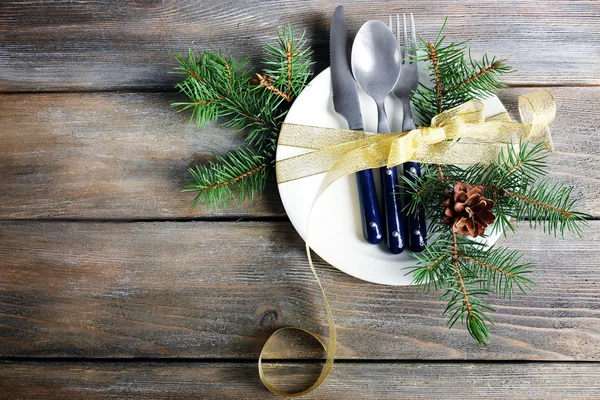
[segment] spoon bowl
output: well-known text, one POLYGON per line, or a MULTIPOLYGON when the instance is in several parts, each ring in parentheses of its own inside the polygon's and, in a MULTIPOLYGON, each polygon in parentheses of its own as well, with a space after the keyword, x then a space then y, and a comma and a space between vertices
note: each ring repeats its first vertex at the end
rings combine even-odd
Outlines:
POLYGON ((378 105, 382 103, 395 86, 399 77, 402 62, 400 48, 393 34, 385 24, 379 21, 368 21, 361 27, 356 36, 352 49, 351 62, 352 72, 357 83, 378 105))

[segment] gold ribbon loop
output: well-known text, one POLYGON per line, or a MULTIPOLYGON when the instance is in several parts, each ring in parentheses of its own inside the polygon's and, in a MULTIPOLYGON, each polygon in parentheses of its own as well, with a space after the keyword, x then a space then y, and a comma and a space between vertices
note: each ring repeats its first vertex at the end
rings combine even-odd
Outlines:
POLYGON ((310 217, 315 204, 323 192, 339 178, 362 170, 386 166, 391 167, 409 161, 427 163, 464 165, 481 163, 486 164, 495 160, 508 143, 525 140, 535 143, 543 143, 546 149, 554 151, 548 125, 553 121, 556 110, 553 96, 547 91, 540 91, 519 97, 519 107, 522 123, 513 122, 506 112, 486 118, 484 103, 473 100, 439 114, 433 119, 430 127, 424 127, 405 132, 390 133, 385 135, 342 129, 333 129, 283 123, 278 144, 308 149, 314 151, 279 161, 275 164, 278 184, 322 173, 326 173, 315 195, 307 217, 306 232, 306 251, 311 270, 319 286, 327 313, 329 338, 326 345, 316 335, 302 328, 283 328, 275 332, 267 341, 259 358, 259 373, 261 381, 271 391, 282 396, 297 396, 310 393, 323 383, 333 366, 336 346, 336 331, 333 314, 313 263, 310 250, 310 217), (288 393, 278 390, 266 379, 262 365, 265 348, 281 331, 290 329, 298 330, 316 338, 326 351, 325 364, 319 377, 308 389, 294 393, 288 393), (460 142, 450 141, 457 138, 468 139, 460 142))
POLYGON ((544 147, 553 152, 554 152, 554 145, 549 131, 548 126, 554 119, 556 114, 556 105, 553 97, 551 93, 547 91, 540 91, 528 95, 520 96, 518 100, 519 110, 521 120, 526 124, 530 124, 531 128, 529 134, 529 141, 536 143, 543 143, 544 147))

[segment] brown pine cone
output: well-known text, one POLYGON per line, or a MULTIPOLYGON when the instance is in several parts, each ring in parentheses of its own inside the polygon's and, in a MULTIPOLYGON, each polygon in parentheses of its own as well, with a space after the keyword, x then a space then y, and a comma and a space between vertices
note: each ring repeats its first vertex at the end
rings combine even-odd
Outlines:
POLYGON ((493 206, 493 201, 483 196, 483 188, 479 186, 474 187, 468 184, 459 182, 455 184, 453 192, 446 192, 447 199, 444 203, 445 210, 442 222, 448 225, 452 225, 452 230, 456 233, 462 236, 468 235, 475 237, 483 234, 486 227, 493 223, 495 219, 495 215, 490 211, 493 206))

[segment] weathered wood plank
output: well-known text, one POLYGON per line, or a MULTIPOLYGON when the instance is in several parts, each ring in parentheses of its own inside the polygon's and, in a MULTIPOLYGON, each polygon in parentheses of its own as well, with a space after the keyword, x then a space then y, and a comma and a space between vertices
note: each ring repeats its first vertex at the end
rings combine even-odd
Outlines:
MULTIPOLYGON (((113 219, 166 218, 182 218, 194 216, 280 216, 284 214, 274 183, 263 197, 240 207, 234 206, 210 213, 203 207, 193 211, 189 209, 193 195, 179 191, 188 180, 187 167, 236 147, 241 139, 235 132, 210 126, 199 131, 187 125, 188 115, 178 114, 168 104, 179 97, 173 93, 98 93, 94 94, 52 94, 0 95, 0 114, 2 118, 0 129, 0 219, 57 218, 113 219)), ((582 88, 550 88, 558 102, 558 116, 552 127, 558 155, 551 157, 553 175, 563 181, 576 186, 575 195, 585 197, 581 208, 596 216, 600 216, 600 147, 596 139, 600 133, 597 112, 600 107, 600 87, 582 88)), ((501 91, 500 98, 514 111, 517 96, 533 89, 512 88, 501 91)))
MULTIPOLYGON (((429 400, 474 399, 488 398, 499 399, 597 399, 600 392, 600 365, 595 363, 570 364, 556 363, 390 363, 372 364, 337 364, 328 380, 308 397, 314 399, 355 398, 358 392, 361 399, 425 399, 429 400)), ((195 399, 200 398, 223 399, 258 398, 273 399, 278 398, 261 385, 255 363, 171 363, 149 362, 124 363, 116 362, 101 363, 79 362, 0 362, 0 397, 8 399, 20 398, 49 400, 69 398, 86 399, 109 398, 148 399, 195 399)), ((308 380, 306 364, 278 364, 276 383, 289 390, 301 388, 308 380)))
MULTIPOLYGON (((2 356, 256 358, 268 334, 280 326, 301 326, 326 334, 321 297, 306 261, 303 244, 288 222, 73 223, 28 221, 0 223, 0 331, 2 356)), ((411 287, 388 287, 361 282, 319 262, 317 267, 325 285, 337 320, 339 358, 370 359, 431 359, 574 360, 600 361, 600 261, 598 257, 600 222, 592 221, 581 239, 558 240, 520 224, 518 232, 502 242, 521 251, 526 259, 539 265, 532 277, 538 286, 531 294, 510 300, 490 299, 497 308, 492 343, 487 347, 476 344, 462 328, 447 330, 440 293, 421 294, 411 287)))
MULTIPOLYGON (((253 1, 222 1, 217 4, 209 0, 149 1, 124 2, 115 0, 70 2, 38 1, 3 1, 0 5, 0 71, 0 91, 65 90, 131 88, 170 88, 178 77, 168 74, 176 64, 171 52, 185 52, 189 46, 199 49, 224 49, 228 54, 238 57, 252 56, 255 64, 261 53, 263 41, 274 41, 276 27, 285 24, 307 29, 309 43, 314 46, 320 69, 327 64, 328 56, 327 38, 331 15, 336 4, 317 0, 305 1, 300 9, 294 0, 280 0, 265 6, 253 1)), ((473 54, 478 56, 486 51, 510 60, 518 71, 508 78, 509 82, 521 84, 538 83, 600 84, 600 19, 600 8, 596 2, 549 1, 471 0, 465 2, 420 0, 395 5, 381 1, 364 2, 354 1, 345 3, 351 32, 355 32, 366 19, 386 19, 388 13, 411 12, 416 14, 420 32, 426 39, 435 37, 446 16, 450 17, 447 27, 447 36, 457 40, 472 39, 473 54)))
POLYGON ((179 114, 169 104, 178 97, 174 94, 99 93, 95 94, 0 95, 0 113, 2 120, 0 131, 0 219, 41 218, 175 218, 201 215, 222 216, 284 215, 274 182, 270 186, 269 195, 246 203, 241 208, 234 203, 231 207, 210 212, 203 206, 194 211, 190 209, 193 194, 180 192, 184 185, 191 180, 186 168, 235 148, 243 142, 239 133, 212 125, 199 130, 188 124, 189 115, 179 114))

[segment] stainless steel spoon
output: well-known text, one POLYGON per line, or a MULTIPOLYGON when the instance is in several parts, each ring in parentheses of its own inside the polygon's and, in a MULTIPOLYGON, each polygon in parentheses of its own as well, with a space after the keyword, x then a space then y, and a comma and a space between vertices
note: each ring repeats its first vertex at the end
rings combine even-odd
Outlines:
MULTIPOLYGON (((378 133, 390 133, 390 127, 385 110, 384 101, 394 87, 399 77, 402 59, 399 46, 394 36, 388 27, 380 21, 368 21, 360 29, 356 35, 352 50, 351 61, 352 71, 357 84, 376 102, 378 113, 378 133)), ((404 250, 404 224, 400 209, 398 187, 398 177, 395 167, 389 169, 382 167, 381 172, 386 219, 386 243, 390 253, 399 254, 404 250)))

